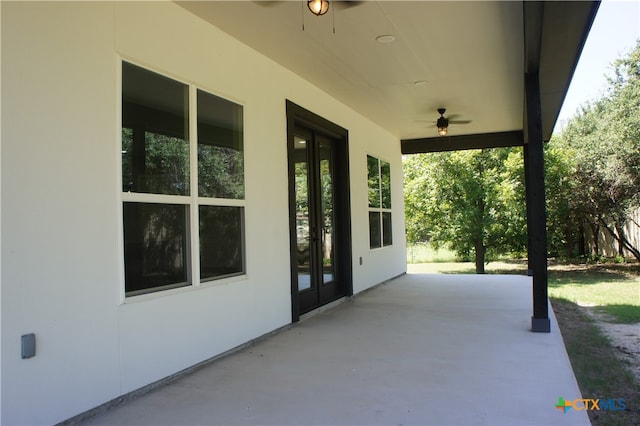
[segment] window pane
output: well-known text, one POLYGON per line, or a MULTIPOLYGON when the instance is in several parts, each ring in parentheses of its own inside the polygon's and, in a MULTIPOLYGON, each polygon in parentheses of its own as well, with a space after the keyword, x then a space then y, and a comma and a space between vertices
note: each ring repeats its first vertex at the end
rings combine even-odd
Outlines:
POLYGON ((371 156, 367 156, 368 176, 368 193, 369 207, 380 207, 380 191, 379 168, 379 160, 376 158, 371 156))
POLYGON ((391 208, 391 193, 390 170, 390 164, 384 161, 380 161, 380 176, 381 182, 382 204, 382 208, 391 208))
POLYGON ((388 246, 392 244, 392 227, 391 212, 382 212, 382 232, 383 246, 388 246))
POLYGON ((199 206, 200 236, 200 274, 202 280, 218 278, 225 276, 235 275, 244 273, 244 247, 243 224, 244 209, 240 207, 214 206, 199 206))
POLYGON ((127 295, 142 293, 155 289, 175 287, 187 285, 187 255, 186 216, 188 208, 183 205, 171 205, 125 202, 123 206, 124 231, 125 281, 125 291, 127 295))
POLYGON ((179 195, 189 195, 188 89, 186 85, 133 65, 122 62, 122 133, 123 191, 179 195))
POLYGON ((198 190, 199 196, 208 197, 239 199, 244 199, 243 131, 243 111, 242 107, 231 102, 199 90, 197 99, 198 109, 198 190))
POLYGON ((379 212, 369 212, 369 217, 370 239, 370 248, 377 248, 381 247, 381 226, 380 221, 381 221, 379 212))

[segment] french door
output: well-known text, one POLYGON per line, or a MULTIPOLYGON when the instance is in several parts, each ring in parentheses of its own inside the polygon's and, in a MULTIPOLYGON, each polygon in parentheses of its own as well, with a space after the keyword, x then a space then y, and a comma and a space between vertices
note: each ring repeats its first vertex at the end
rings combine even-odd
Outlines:
POLYGON ((300 315, 352 293, 350 264, 351 260, 349 215, 348 206, 348 182, 345 167, 346 141, 335 135, 310 126, 295 125, 289 138, 290 178, 291 231, 292 291, 293 318, 295 322, 300 315))

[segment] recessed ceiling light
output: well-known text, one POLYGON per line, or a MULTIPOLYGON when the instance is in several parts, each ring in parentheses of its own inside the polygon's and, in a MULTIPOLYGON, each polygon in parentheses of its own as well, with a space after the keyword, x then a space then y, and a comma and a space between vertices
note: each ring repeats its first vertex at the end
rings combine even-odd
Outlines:
POLYGON ((377 37, 376 40, 377 41, 381 43, 390 43, 394 41, 395 41, 395 37, 392 35, 381 35, 377 37))

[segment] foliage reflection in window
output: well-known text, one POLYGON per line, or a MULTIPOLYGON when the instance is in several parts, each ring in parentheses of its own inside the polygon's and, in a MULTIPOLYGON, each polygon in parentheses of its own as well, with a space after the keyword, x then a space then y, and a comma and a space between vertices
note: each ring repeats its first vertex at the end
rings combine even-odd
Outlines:
POLYGON ((240 274, 244 271, 243 222, 244 209, 240 207, 218 206, 207 206, 199 206, 200 252, 200 278, 205 280, 240 274))
POLYGON ((122 62, 122 174, 124 238, 125 292, 128 296, 198 283, 202 281, 244 273, 244 186, 243 111, 241 106, 200 90, 190 91, 190 86, 129 63, 122 62), (200 246, 200 270, 194 270, 192 248, 200 246), (190 109, 189 96, 196 93, 197 118, 190 109), (190 169, 191 159, 197 158, 197 177, 190 169), (195 118, 197 131, 195 135, 189 133, 190 123, 195 118), (198 188, 197 198, 191 192, 192 188, 198 188))
POLYGON ((188 206, 180 205, 125 202, 123 208, 125 245, 125 278, 128 293, 132 294, 144 293, 148 288, 164 289, 182 286, 187 282, 187 239, 185 226, 188 206))
POLYGON ((375 157, 367 155, 368 182, 369 227, 370 247, 372 249, 392 245, 391 204, 391 177, 390 164, 375 157))
POLYGON ((198 90, 197 94, 198 114, 198 186, 199 196, 204 197, 243 199, 244 193, 243 135, 242 131, 243 115, 242 107, 202 91, 198 90))
POLYGON ((189 145, 188 122, 189 118, 188 105, 188 86, 128 63, 123 63, 122 100, 122 137, 123 191, 130 192, 175 195, 189 195, 189 145))

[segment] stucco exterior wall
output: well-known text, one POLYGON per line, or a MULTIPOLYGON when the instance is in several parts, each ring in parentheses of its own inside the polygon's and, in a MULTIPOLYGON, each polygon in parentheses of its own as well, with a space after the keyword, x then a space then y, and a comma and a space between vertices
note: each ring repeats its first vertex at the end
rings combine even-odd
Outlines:
POLYGON ((400 142, 395 137, 302 79, 171 2, 41 2, 1 2, 1 217, 1 424, 49 424, 59 422, 263 335, 291 322, 290 299, 288 197, 285 99, 291 101, 349 130, 354 292, 358 292, 406 271, 400 142), (246 203, 246 277, 149 295, 134 301, 124 299, 123 282, 119 125, 120 92, 119 65, 123 58, 240 103, 244 108, 246 203), (366 154, 391 162, 394 246, 369 251, 366 154), (36 333, 37 356, 23 361, 20 356, 20 335, 36 333))

